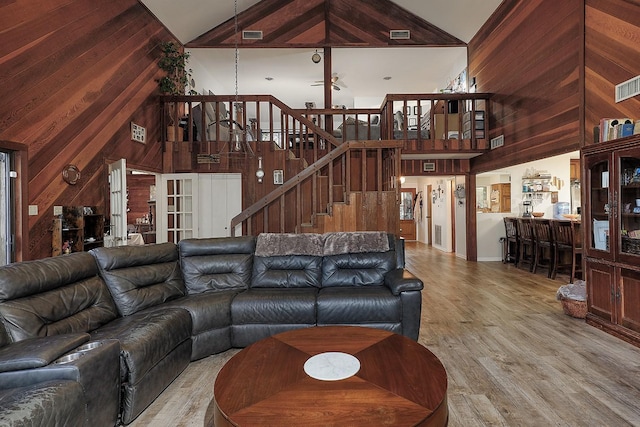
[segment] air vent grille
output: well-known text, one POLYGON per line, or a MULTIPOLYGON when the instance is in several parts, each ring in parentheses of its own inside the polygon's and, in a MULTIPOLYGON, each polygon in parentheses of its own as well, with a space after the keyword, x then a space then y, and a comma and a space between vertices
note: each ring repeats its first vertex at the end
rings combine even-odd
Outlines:
POLYGON ((640 94, 640 76, 638 76, 619 84, 615 86, 615 102, 619 102, 637 95, 640 94))
POLYGON ((242 38, 245 40, 262 40, 263 38, 263 33, 262 31, 254 30, 243 30, 242 33, 242 38))
POLYGON ((435 172, 436 168, 436 164, 432 162, 424 162, 423 165, 423 172, 435 172))
POLYGON ((390 39, 395 40, 406 40, 410 39, 410 30, 390 30, 390 39))
POLYGON ((493 138, 490 141, 490 147, 492 150, 496 148, 500 147, 504 145, 504 135, 500 135, 500 136, 493 138))
POLYGON ((441 246, 442 246, 442 226, 440 225, 434 225, 434 244, 441 246))

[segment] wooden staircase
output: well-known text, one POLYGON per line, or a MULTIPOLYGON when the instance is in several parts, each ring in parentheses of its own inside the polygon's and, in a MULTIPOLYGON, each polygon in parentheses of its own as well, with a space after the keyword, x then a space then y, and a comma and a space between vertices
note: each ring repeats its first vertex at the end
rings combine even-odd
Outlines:
MULTIPOLYGON (((456 116, 456 121, 444 122, 444 134, 449 135, 448 129, 459 129, 455 139, 438 140, 425 126, 436 121, 440 105, 453 102, 460 106, 472 105, 470 112, 475 117, 476 103, 488 110, 487 96, 482 94, 388 95, 381 109, 337 110, 295 110, 269 95, 217 96, 182 96, 162 97, 164 123, 173 122, 171 113, 182 115, 184 129, 192 129, 182 140, 176 129, 164 139, 166 160, 175 166, 169 172, 243 172, 243 204, 246 208, 230 222, 230 231, 242 224, 242 235, 256 235, 263 232, 288 233, 379 230, 399 234, 399 196, 401 169, 407 161, 401 161, 401 149, 417 154, 439 152, 481 153, 487 149, 486 140, 477 138, 475 131, 469 139, 463 139, 462 115, 456 116), (399 111, 408 111, 412 102, 429 109, 417 121, 417 131, 404 131, 400 136, 394 130, 394 119, 399 111), (254 178, 257 167, 255 156, 261 156, 267 173, 263 182, 258 184, 254 178), (355 123, 355 132, 334 136, 335 124, 355 123), (280 169, 286 179, 282 186, 270 182, 270 173, 280 169), (379 125, 375 139, 372 132, 379 125)), ((474 117, 470 125, 475 128, 474 117)))
POLYGON ((398 141, 350 141, 340 145, 313 163, 232 219, 231 224, 232 231, 240 223, 243 227, 243 234, 253 235, 263 232, 297 233, 308 232, 380 230, 398 232, 398 208, 399 186, 397 170, 402 143, 398 141))

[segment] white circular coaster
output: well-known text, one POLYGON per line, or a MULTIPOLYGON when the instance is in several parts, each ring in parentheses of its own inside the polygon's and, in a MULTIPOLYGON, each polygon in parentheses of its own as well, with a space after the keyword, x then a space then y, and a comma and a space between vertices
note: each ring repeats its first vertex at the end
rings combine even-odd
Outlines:
POLYGON ((356 374, 360 368, 360 363, 358 359, 352 355, 340 352, 325 352, 311 357, 304 363, 304 370, 306 374, 315 379, 326 381, 334 381, 348 378, 356 374))

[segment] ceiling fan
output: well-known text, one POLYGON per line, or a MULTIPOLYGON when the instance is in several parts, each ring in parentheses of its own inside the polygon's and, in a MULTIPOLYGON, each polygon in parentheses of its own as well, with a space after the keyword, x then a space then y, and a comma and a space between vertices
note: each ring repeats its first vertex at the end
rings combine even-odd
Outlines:
MULTIPOLYGON (((331 79, 331 83, 332 89, 337 91, 341 90, 341 86, 342 87, 346 88, 347 86, 343 84, 341 80, 340 82, 339 79, 338 75, 334 74, 331 79)), ((320 81, 317 81, 313 84, 310 86, 321 86, 325 85, 323 80, 318 80, 320 81)))

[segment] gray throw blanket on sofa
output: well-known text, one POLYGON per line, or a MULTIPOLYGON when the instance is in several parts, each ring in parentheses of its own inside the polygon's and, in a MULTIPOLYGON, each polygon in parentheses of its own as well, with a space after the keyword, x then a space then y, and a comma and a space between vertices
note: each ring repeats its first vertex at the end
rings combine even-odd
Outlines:
POLYGON ((340 232, 320 234, 308 233, 299 234, 281 233, 262 233, 257 237, 255 255, 263 257, 272 256, 302 255, 319 256, 325 256, 349 253, 384 252, 389 251, 389 244, 387 232, 340 232))

